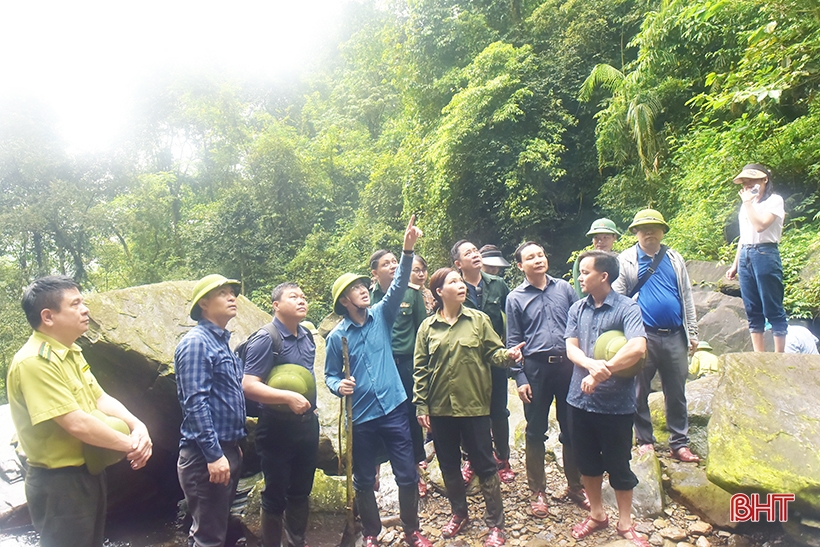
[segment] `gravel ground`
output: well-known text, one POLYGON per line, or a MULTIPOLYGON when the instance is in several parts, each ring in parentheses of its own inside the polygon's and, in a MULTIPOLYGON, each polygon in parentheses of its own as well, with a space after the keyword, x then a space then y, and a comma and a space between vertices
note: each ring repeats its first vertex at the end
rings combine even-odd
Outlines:
MULTIPOLYGON (((507 545, 533 547, 557 546, 561 547, 605 545, 623 539, 616 533, 614 524, 617 520, 617 512, 609 508, 610 527, 581 540, 576 540, 570 536, 571 527, 586 517, 586 511, 566 499, 550 498, 549 518, 539 519, 530 514, 530 497, 523 468, 523 459, 510 461, 517 477, 511 484, 502 484, 506 519, 507 545)), ((748 530, 747 536, 714 529, 677 503, 671 502, 665 511, 664 517, 655 519, 635 519, 636 529, 650 539, 651 544, 661 547, 785 547, 791 545, 788 539, 783 539, 779 525, 748 530)), ((471 522, 468 528, 455 538, 447 540, 440 536, 440 530, 450 517, 449 504, 445 496, 430 487, 426 498, 421 499, 420 512, 423 532, 438 547, 482 547, 487 531, 482 520, 484 506, 481 494, 469 497, 471 522)), ((397 518, 387 519, 380 539, 383 546, 402 546, 402 534, 397 518)), ((560 496, 566 486, 563 474, 556 464, 552 463, 547 468, 548 491, 560 496)))

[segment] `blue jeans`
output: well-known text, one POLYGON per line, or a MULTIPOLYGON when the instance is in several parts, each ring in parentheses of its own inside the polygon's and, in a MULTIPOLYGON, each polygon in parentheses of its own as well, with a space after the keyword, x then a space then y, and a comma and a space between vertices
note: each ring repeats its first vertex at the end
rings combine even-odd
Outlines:
POLYGON ((743 245, 740 252, 738 270, 741 293, 751 333, 764 333, 766 319, 771 323, 773 335, 785 337, 787 332, 787 320, 783 305, 783 298, 784 294, 782 264, 777 244, 761 244, 757 245, 743 245))

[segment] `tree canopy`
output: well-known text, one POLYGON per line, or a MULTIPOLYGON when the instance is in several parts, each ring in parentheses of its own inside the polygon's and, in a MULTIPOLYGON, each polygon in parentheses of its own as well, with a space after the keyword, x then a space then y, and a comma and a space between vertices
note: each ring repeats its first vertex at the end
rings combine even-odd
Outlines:
POLYGON ((536 239, 551 253, 553 274, 563 275, 567 256, 590 243, 584 235, 591 220, 605 214, 624 226, 637 209, 649 206, 662 210, 672 227, 667 240, 688 258, 729 259, 738 200, 730 178, 747 162, 763 162, 774 168, 776 189, 787 198, 788 217, 783 249, 789 313, 810 317, 820 313, 820 280, 800 284, 797 275, 818 241, 820 156, 817 127, 820 120, 820 8, 810 0, 370 0, 350 5, 344 38, 334 53, 298 81, 259 83, 241 82, 219 73, 166 77, 144 87, 126 135, 105 154, 71 155, 59 138, 54 114, 28 101, 0 105, 0 306, 0 366, 6 366, 28 332, 19 308, 20 289, 35 277, 59 271, 75 277, 88 292, 219 273, 242 280, 245 293, 268 309, 270 288, 285 280, 299 281, 310 301, 313 320, 328 312, 332 280, 345 271, 366 272, 366 258, 378 247, 398 250, 406 217, 415 212, 426 235, 419 248, 434 267, 444 265, 450 245, 459 238, 498 245, 508 256, 522 240, 536 239))

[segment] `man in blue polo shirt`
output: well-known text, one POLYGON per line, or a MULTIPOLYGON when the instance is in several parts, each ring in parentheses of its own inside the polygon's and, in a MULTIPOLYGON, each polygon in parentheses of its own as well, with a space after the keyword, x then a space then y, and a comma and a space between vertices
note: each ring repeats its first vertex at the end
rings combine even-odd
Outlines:
POLYGON ((637 411, 635 417, 635 431, 640 453, 654 450, 655 441, 648 404, 651 381, 657 370, 660 374, 665 399, 667 427, 670 433, 669 441, 672 458, 687 462, 696 462, 700 459, 688 449, 688 412, 684 386, 688 373, 688 354, 697 350, 698 338, 697 320, 690 282, 684 259, 676 252, 661 244, 662 240, 669 227, 660 213, 650 208, 637 212, 629 229, 638 237, 638 244, 619 254, 620 274, 612 286, 613 290, 637 300, 640 306, 647 335, 647 364, 637 378, 637 411), (653 274, 651 267, 654 259, 665 248, 664 254, 653 274), (646 280, 637 292, 636 287, 646 275, 646 280))
POLYGON ((405 233, 403 253, 393 280, 381 301, 370 308, 369 278, 349 273, 342 275, 334 282, 332 291, 334 311, 344 318, 327 337, 325 381, 331 392, 339 396, 353 396, 353 479, 358 510, 361 517, 365 547, 377 546, 381 523, 374 491, 376 463, 375 447, 380 439, 387 451, 399 490, 400 517, 404 531, 404 542, 412 547, 431 547, 431 542, 421 534, 418 515, 418 478, 408 417, 404 404, 406 394, 392 355, 391 332, 409 281, 415 243, 422 233, 414 224, 416 216, 412 216, 405 233), (343 369, 342 337, 348 341, 351 378, 346 380, 343 369))
POLYGON ((309 401, 303 394, 268 386, 266 382, 275 365, 293 364, 302 366, 312 374, 316 348, 312 336, 301 323, 307 315, 308 307, 305 295, 296 283, 281 283, 272 290, 273 327, 281 340, 281 349, 275 348, 270 334, 263 328, 250 338, 246 348, 243 387, 247 399, 263 404, 256 431, 256 446, 260 456, 265 485, 261 498, 261 526, 263 547, 279 547, 283 542, 289 547, 304 547, 309 511, 309 497, 312 489, 316 465, 319 440, 319 424, 313 401, 309 401))

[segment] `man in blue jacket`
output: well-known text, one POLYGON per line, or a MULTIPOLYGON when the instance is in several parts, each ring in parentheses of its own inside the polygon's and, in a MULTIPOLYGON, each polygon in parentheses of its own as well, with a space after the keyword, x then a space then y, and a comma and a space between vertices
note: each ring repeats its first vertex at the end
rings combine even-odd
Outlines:
POLYGON ((404 404, 406 394, 393 358, 391 346, 391 332, 408 283, 413 260, 413 248, 422 231, 414 225, 413 215, 405 232, 402 257, 392 283, 381 301, 370 308, 369 277, 349 273, 342 275, 334 282, 332 290, 334 311, 344 319, 327 337, 325 380, 330 391, 339 396, 351 396, 353 409, 353 478, 358 510, 361 517, 365 547, 377 546, 381 523, 373 487, 375 483, 376 451, 372 449, 381 440, 386 448, 399 490, 400 517, 404 531, 404 540, 410 547, 431 547, 431 542, 421 534, 418 516, 418 479, 408 417, 404 404), (346 380, 343 369, 342 337, 348 340, 351 377, 346 380))

